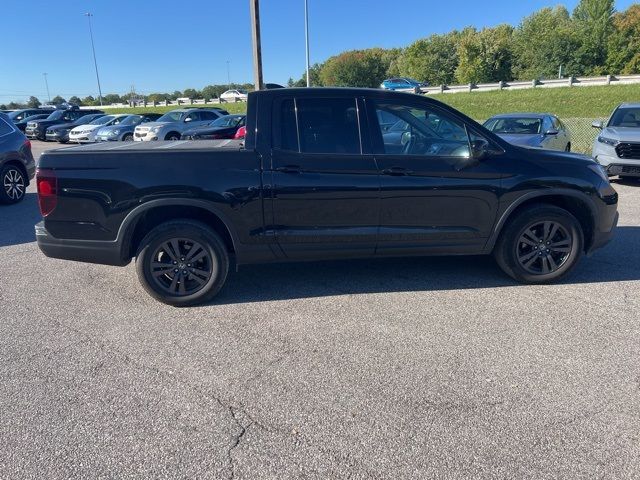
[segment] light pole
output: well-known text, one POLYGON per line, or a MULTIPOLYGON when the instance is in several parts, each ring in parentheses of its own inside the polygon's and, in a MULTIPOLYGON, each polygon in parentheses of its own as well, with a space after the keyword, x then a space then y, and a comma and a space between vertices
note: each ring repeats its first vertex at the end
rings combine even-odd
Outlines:
POLYGON ((262 67, 261 44, 260 24, 259 13, 259 0, 249 0, 250 4, 250 11, 252 35, 253 56, 254 74, 254 80, 255 90, 261 90, 263 87, 263 72, 262 67))
POLYGON ((84 14, 88 19, 92 49, 95 69, 98 87, 99 93, 99 97, 100 105, 103 106, 101 89, 96 58, 94 42, 92 32, 91 18, 93 14, 88 12, 84 14))
POLYGON ((227 60, 226 63, 227 68, 228 82, 228 87, 229 91, 231 89, 230 72, 230 60, 227 60))
POLYGON ((50 105, 51 101, 50 94, 49 90, 47 77, 48 73, 44 72, 46 73, 43 73, 44 78, 45 82, 48 99, 48 102, 50 105))
POLYGON ((307 87, 311 87, 310 78, 310 64, 309 41, 309 36, 308 13, 308 0, 304 0, 305 9, 305 33, 306 55, 306 79, 307 87))

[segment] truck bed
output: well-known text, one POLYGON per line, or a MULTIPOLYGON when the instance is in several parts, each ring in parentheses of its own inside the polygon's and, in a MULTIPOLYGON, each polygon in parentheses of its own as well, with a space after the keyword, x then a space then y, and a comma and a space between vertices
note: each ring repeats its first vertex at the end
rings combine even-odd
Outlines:
POLYGON ((203 150, 210 151, 213 149, 224 149, 239 150, 243 148, 244 140, 235 140, 227 139, 225 140, 185 140, 171 141, 123 142, 104 142, 88 144, 76 145, 54 150, 47 152, 47 155, 59 153, 79 153, 113 151, 134 151, 138 152, 142 151, 165 150, 203 150))

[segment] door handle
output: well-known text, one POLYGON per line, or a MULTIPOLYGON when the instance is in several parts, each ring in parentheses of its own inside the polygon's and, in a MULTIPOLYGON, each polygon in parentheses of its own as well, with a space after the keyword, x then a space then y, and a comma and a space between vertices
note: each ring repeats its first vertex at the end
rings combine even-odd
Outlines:
POLYGON ((385 175, 398 176, 403 176, 410 175, 414 172, 405 168, 396 166, 385 169, 380 172, 385 175))
POLYGON ((284 173, 301 173, 301 169, 300 166, 296 165, 285 165, 287 166, 283 166, 275 168, 276 173, 277 172, 284 173))

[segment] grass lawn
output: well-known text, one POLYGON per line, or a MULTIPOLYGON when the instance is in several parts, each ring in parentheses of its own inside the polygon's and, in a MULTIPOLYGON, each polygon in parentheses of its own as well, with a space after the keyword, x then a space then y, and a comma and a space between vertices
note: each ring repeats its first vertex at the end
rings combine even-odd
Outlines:
POLYGON ((628 85, 570 87, 548 88, 535 88, 519 90, 511 90, 446 94, 437 94, 430 97, 446 103, 477 120, 484 120, 497 113, 522 112, 547 112, 555 114, 561 118, 597 118, 608 117, 616 106, 623 102, 640 101, 640 84, 628 85))
POLYGON ((222 108, 232 114, 239 113, 246 113, 246 102, 238 102, 236 103, 210 104, 204 105, 200 104, 191 106, 192 105, 181 105, 179 106, 175 105, 151 107, 153 106, 130 108, 126 107, 120 108, 105 108, 104 111, 109 114, 114 114, 127 113, 131 114, 142 113, 163 113, 180 108, 222 108))

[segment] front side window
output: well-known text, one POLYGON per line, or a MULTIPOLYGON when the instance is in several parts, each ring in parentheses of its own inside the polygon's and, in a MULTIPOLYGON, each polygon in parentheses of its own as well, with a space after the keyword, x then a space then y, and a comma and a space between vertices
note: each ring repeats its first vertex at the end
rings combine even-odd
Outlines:
POLYGON ((380 131, 382 138, 382 153, 387 154, 463 157, 469 157, 469 139, 464 124, 446 113, 435 109, 387 103, 376 103, 376 118, 389 120, 389 116, 393 116, 394 124, 385 130, 384 124, 380 123, 380 131))

